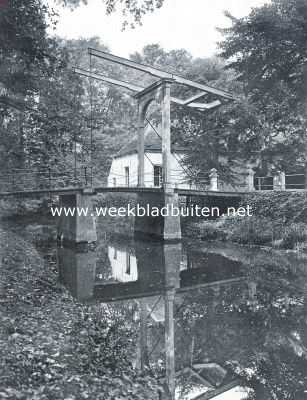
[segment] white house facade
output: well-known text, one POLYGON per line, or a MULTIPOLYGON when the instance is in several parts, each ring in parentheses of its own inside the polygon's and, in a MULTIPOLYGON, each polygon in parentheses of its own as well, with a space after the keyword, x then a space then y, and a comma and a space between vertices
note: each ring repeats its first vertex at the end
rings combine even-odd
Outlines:
MULTIPOLYGON (((108 187, 118 187, 137 186, 138 180, 137 176, 138 170, 137 140, 133 139, 129 145, 125 147, 114 157, 108 177, 108 187)), ((162 155, 161 140, 152 127, 148 128, 145 133, 144 143, 144 182, 146 187, 160 187, 162 183, 162 155)), ((182 161, 184 153, 181 149, 173 147, 170 160, 171 168, 171 178, 174 185, 181 188, 190 188, 190 180, 182 161)))

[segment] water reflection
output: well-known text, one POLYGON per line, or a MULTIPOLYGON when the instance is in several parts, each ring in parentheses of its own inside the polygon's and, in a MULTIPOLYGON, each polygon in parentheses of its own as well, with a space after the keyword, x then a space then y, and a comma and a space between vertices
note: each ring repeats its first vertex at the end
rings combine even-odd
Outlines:
POLYGON ((191 313, 191 303, 206 290, 210 297, 202 300, 205 307, 215 309, 227 288, 232 287, 231 292, 245 298, 251 294, 254 302, 255 288, 251 289, 243 276, 241 264, 216 253, 204 253, 183 247, 181 243, 164 244, 159 242, 126 242, 113 240, 95 251, 86 252, 70 248, 58 248, 58 262, 60 279, 78 300, 90 302, 101 302, 134 300, 138 306, 138 313, 135 317, 139 322, 139 345, 135 364, 142 370, 155 369, 164 375, 165 398, 171 399, 190 400, 206 393, 232 393, 232 398, 242 399, 242 393, 235 397, 234 391, 238 390, 238 382, 234 375, 219 364, 219 360, 195 357, 196 337, 185 331, 179 322, 191 313), (191 301, 186 299, 191 296, 197 297, 191 301))
POLYGON ((147 373, 154 373, 165 387, 164 399, 189 400, 214 398, 219 400, 254 399, 285 399, 302 400, 306 398, 307 380, 307 298, 306 294, 307 280, 306 259, 283 253, 269 254, 258 249, 228 249, 227 245, 207 244, 206 249, 185 247, 181 244, 169 244, 110 240, 94 251, 83 252, 75 249, 58 248, 58 259, 60 279, 78 300, 86 302, 111 302, 122 305, 134 303, 136 307, 133 319, 139 333, 139 340, 136 346, 134 365, 147 373), (241 391, 239 376, 254 389, 250 394, 241 391), (235 256, 236 261, 231 258, 230 253, 235 256))
POLYGON ((58 249, 58 262, 60 279, 69 289, 75 298, 82 300, 92 300, 105 302, 139 298, 159 295, 169 288, 175 288, 177 294, 188 290, 212 285, 234 282, 244 279, 240 263, 229 259, 219 254, 209 253, 205 254, 183 248, 181 243, 169 244, 163 244, 159 242, 135 242, 128 243, 117 241, 110 241, 107 246, 94 251, 86 251, 63 247, 58 249))

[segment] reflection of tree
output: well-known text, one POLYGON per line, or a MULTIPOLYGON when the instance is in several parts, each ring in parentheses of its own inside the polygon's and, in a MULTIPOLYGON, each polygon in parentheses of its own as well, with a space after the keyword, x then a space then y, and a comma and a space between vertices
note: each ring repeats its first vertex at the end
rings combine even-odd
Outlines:
MULTIPOLYGON (((260 394, 260 381, 269 399, 294 399, 307 382, 304 372, 307 368, 307 351, 305 346, 306 336, 306 303, 299 285, 301 270, 294 272, 292 267, 260 264, 251 264, 247 267, 247 274, 252 283, 250 293, 240 285, 224 287, 215 293, 212 289, 201 290, 187 293, 176 314, 178 328, 176 334, 176 362, 179 368, 189 363, 192 355, 186 350, 191 348, 191 341, 194 337, 194 346, 192 358, 195 362, 214 361, 221 365, 227 365, 247 379, 252 387, 260 394)), ((182 381, 181 384, 186 386, 188 382, 182 381)))

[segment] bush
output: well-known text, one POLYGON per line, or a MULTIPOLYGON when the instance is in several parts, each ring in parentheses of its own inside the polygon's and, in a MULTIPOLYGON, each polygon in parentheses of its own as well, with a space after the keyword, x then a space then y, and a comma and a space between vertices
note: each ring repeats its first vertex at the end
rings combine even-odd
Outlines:
POLYGON ((243 244, 247 244, 264 245, 272 242, 273 237, 274 233, 274 225, 272 220, 268 218, 262 217, 254 217, 244 218, 233 217, 225 218, 223 222, 223 227, 227 234, 227 239, 231 241, 243 244))
POLYGON ((193 223, 186 222, 182 224, 183 231, 187 236, 204 240, 222 240, 226 238, 226 233, 219 226, 216 222, 212 222, 202 221, 203 222, 193 223))
POLYGON ((136 194, 130 193, 103 193, 105 194, 100 194, 96 197, 95 202, 95 206, 102 207, 115 207, 117 208, 122 207, 127 207, 128 203, 132 206, 136 204, 136 194))
POLYGON ((200 236, 202 239, 211 240, 215 240, 219 239, 222 240, 226 238, 226 234, 224 230, 214 223, 206 222, 205 222, 200 225, 200 236))
POLYGON ((293 249, 297 247, 298 244, 307 241, 307 224, 301 223, 292 223, 291 225, 287 226, 284 232, 282 239, 282 247, 289 249, 293 249))
POLYGON ((242 206, 251 205, 253 215, 260 217, 266 217, 275 220, 279 220, 285 223, 298 222, 302 222, 307 223, 307 196, 305 192, 273 192, 262 193, 264 192, 256 192, 247 196, 242 199, 242 206))

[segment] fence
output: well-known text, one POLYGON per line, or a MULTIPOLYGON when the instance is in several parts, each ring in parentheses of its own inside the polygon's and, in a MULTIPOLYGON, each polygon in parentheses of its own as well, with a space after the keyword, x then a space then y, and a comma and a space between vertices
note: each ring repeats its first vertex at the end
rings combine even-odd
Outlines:
POLYGON ((9 172, 3 173, 0 176, 0 192, 19 192, 41 190, 47 190, 71 187, 82 187, 91 186, 93 174, 92 168, 88 167, 82 167, 82 168, 63 171, 55 171, 49 168, 38 170, 13 169, 9 172))
POLYGON ((277 175, 273 176, 254 177, 254 189, 259 191, 272 190, 302 190, 306 189, 306 179, 304 174, 286 174, 283 172, 279 172, 277 175))

